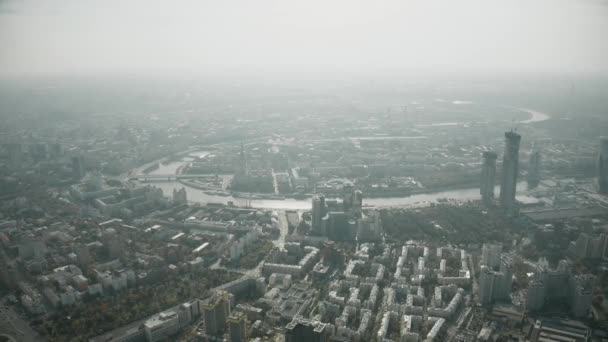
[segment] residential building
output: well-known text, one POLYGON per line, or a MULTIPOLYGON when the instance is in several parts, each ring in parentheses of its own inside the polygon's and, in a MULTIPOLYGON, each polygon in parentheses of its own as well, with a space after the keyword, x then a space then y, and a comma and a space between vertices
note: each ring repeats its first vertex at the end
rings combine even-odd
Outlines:
POLYGON ((482 253, 481 264, 486 266, 492 269, 496 269, 500 267, 501 258, 502 250, 502 245, 498 244, 494 244, 484 243, 482 247, 482 253))
POLYGON ((206 334, 210 336, 215 336, 220 335, 225 331, 227 318, 230 314, 231 306, 231 295, 225 291, 218 291, 202 305, 202 309, 205 323, 206 334))
POLYGON ((248 340, 247 325, 247 317, 245 313, 240 311, 235 311, 228 317, 229 333, 231 342, 244 342, 248 340))

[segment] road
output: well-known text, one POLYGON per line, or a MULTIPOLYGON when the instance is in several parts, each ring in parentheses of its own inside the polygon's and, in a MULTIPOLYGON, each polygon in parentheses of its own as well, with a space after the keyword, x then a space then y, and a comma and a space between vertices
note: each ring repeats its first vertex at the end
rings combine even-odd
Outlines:
POLYGON ((34 330, 30 327, 29 323, 22 318, 10 307, 5 306, 4 304, 0 304, 0 333, 8 334, 13 337, 18 341, 29 342, 35 342, 46 341, 46 339, 42 337, 34 330))
POLYGON ((455 321, 456 323, 452 325, 447 329, 446 340, 447 341, 453 341, 455 337, 459 332, 461 329, 463 322, 467 319, 471 312, 471 307, 467 307, 460 311, 458 318, 455 321))
POLYGON ((273 180, 274 192, 276 195, 280 194, 279 192, 277 179, 276 178, 276 172, 275 174, 274 169, 271 169, 271 172, 273 180))
MULTIPOLYGON (((288 222, 287 217, 285 211, 277 211, 278 215, 279 227, 280 231, 280 235, 278 239, 272 241, 275 247, 280 248, 284 248, 285 240, 288 233, 288 222)), ((210 269, 224 269, 238 272, 243 274, 243 277, 260 277, 262 274, 262 268, 267 255, 255 268, 251 269, 229 269, 225 267, 220 265, 220 260, 216 261, 215 263, 210 266, 210 269)))

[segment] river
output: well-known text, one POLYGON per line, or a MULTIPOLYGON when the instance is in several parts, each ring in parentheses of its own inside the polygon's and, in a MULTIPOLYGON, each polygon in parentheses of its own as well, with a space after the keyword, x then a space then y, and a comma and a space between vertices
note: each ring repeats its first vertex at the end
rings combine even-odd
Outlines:
MULTIPOLYGON (((248 204, 247 200, 230 196, 223 196, 209 195, 200 190, 185 185, 178 182, 173 181, 171 182, 153 182, 148 184, 161 188, 166 196, 171 196, 173 189, 177 189, 186 188, 188 200, 192 202, 207 203, 221 203, 226 204, 231 201, 238 206, 243 206, 247 204, 255 208, 272 209, 297 210, 307 210, 311 208, 311 199, 293 199, 289 198, 282 200, 250 200, 248 204)), ((452 190, 420 194, 404 197, 376 198, 364 198, 363 202, 364 206, 382 207, 422 207, 427 206, 432 203, 437 203, 444 199, 452 201, 480 200, 479 188, 469 188, 464 189, 452 190)), ((530 199, 524 195, 526 187, 526 182, 519 182, 517 186, 519 199, 530 199)), ((495 194, 499 194, 499 186, 496 186, 495 194)))
MULTIPOLYGON (((186 188, 188 200, 192 202, 205 203, 222 203, 226 204, 230 201, 239 206, 248 205, 255 208, 295 210, 307 210, 311 208, 311 199, 298 200, 294 199, 274 200, 247 200, 230 196, 209 195, 198 189, 187 186, 177 181, 169 182, 157 182, 147 183, 162 189, 165 196, 171 196, 174 189, 186 188)), ((421 207, 444 200, 455 201, 480 200, 479 187, 462 189, 434 192, 403 197, 377 198, 364 198, 363 206, 384 207, 421 207)), ((180 161, 176 161, 160 165, 159 169, 153 170, 149 174, 174 174, 180 166, 192 160, 192 157, 203 157, 210 153, 205 151, 190 153, 180 161)), ((532 115, 529 119, 519 122, 524 124, 548 120, 550 115, 535 110, 523 108, 516 108, 532 115)), ((524 195, 526 187, 526 182, 518 182, 517 187, 518 198, 524 202, 534 200, 524 195)), ((499 194, 499 187, 496 186, 495 194, 499 194)))
POLYGON ((538 122, 545 121, 549 119, 550 119, 550 115, 542 112, 531 109, 523 108, 516 108, 519 110, 527 113, 531 115, 529 119, 521 121, 518 122, 524 124, 538 122))

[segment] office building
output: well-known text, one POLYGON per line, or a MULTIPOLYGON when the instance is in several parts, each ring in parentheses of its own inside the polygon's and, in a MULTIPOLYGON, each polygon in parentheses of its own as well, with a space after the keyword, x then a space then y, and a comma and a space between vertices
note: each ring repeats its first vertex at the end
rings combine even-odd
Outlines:
POLYGON ((239 163, 239 171, 240 175, 247 176, 249 175, 249 167, 246 154, 245 155, 244 145, 242 142, 240 146, 239 163))
POLYGON ((178 314, 175 311, 171 310, 156 315, 149 319, 144 322, 144 329, 146 338, 148 342, 155 342, 164 340, 168 337, 174 334, 178 331, 180 327, 178 314))
POLYGON ((359 213, 362 209, 363 198, 363 194, 361 190, 355 190, 356 191, 353 191, 352 199, 353 197, 352 206, 352 210, 355 212, 359 213))
POLYGON ((329 341, 330 333, 327 323, 306 319, 298 316, 285 326, 285 342, 324 342, 329 341))
POLYGON ((247 324, 246 313, 239 311, 233 313, 228 317, 229 333, 231 342, 244 342, 248 340, 247 328, 247 324))
POLYGON ((521 136, 514 131, 505 132, 505 148, 503 158, 500 192, 500 206, 506 211, 510 213, 514 211, 516 204, 515 198, 518 174, 519 170, 519 149, 521 140, 521 136))
POLYGON ((480 301, 483 304, 490 304, 493 300, 493 296, 492 292, 494 287, 495 276, 495 272, 488 267, 483 264, 480 269, 479 287, 480 301))
POLYGON ((530 311, 540 311, 543 307, 545 303, 558 302, 568 303, 572 314, 575 317, 583 318, 587 316, 591 307, 592 295, 592 291, 595 280, 594 276, 590 274, 572 275, 571 265, 565 260, 561 260, 556 269, 552 270, 540 268, 534 278, 528 285, 526 308, 530 311))
POLYGON ((351 211, 355 212, 359 212, 362 208, 363 195, 362 191, 358 190, 354 190, 350 185, 344 189, 343 197, 343 201, 342 205, 345 212, 351 211))
POLYGON ((596 277, 590 274, 585 275, 578 275, 570 278, 571 300, 571 311, 574 317, 581 318, 586 318, 589 314, 591 307, 593 295, 593 285, 596 277))
POLYGON ((322 220, 325 215, 326 207, 325 200, 324 196, 314 196, 312 200, 312 232, 316 235, 325 235, 326 233, 323 228, 322 220))
POLYGON ((342 209, 346 212, 352 209, 353 199, 353 190, 352 186, 346 186, 341 190, 343 191, 342 198, 342 209))
POLYGON ((381 240, 381 234, 382 232, 380 219, 380 215, 378 212, 374 212, 367 216, 363 216, 357 220, 357 240, 359 241, 366 242, 370 241, 372 242, 381 240))
POLYGON ((529 188, 533 188, 537 187, 540 182, 541 177, 540 175, 541 159, 541 155, 539 150, 533 150, 530 155, 529 164, 528 163, 527 183, 529 188))
POLYGON ((608 249, 608 235, 604 234, 601 234, 597 236, 592 236, 586 233, 580 233, 576 241, 571 242, 569 249, 570 254, 578 259, 589 259, 596 260, 601 259, 605 256, 608 249))
POLYGON ((481 304, 486 305, 491 304, 497 301, 504 301, 509 300, 511 291, 512 279, 512 262, 508 257, 503 257, 501 261, 500 271, 493 270, 485 265, 481 266, 479 289, 481 304))
POLYGON ((496 165, 497 153, 489 151, 485 151, 482 155, 482 167, 480 183, 480 192, 482 199, 483 203, 487 205, 492 203, 494 196, 496 165))
POLYGON ((604 258, 606 256, 606 252, 608 248, 608 235, 604 234, 600 234, 599 236, 591 238, 587 254, 587 257, 595 260, 604 258))
POLYGON ((546 296, 546 288, 544 282, 541 280, 531 280, 528 285, 526 303, 526 309, 531 312, 535 312, 541 310, 544 305, 546 296))
POLYGON ((173 190, 173 194, 172 199, 173 197, 173 203, 176 205, 187 205, 188 201, 187 200, 187 194, 186 190, 183 186, 180 190, 174 189, 173 190))
POLYGON ((608 194, 608 137, 600 137, 600 148, 598 156, 597 167, 598 187, 599 193, 604 194, 608 194))
POLYGON ((587 257, 590 241, 590 236, 586 233, 580 233, 576 241, 574 242, 574 246, 572 249, 573 254, 579 259, 583 259, 587 257))
POLYGON ((338 212, 340 211, 332 212, 334 211, 328 213, 322 221, 325 228, 327 232, 327 236, 331 239, 337 241, 349 241, 354 240, 356 232, 356 222, 353 220, 349 220, 348 215, 344 212, 338 212))

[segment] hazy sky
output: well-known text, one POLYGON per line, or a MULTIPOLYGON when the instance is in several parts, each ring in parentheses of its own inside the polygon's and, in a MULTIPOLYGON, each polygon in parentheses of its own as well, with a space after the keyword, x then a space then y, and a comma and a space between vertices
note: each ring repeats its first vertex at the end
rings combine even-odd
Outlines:
POLYGON ((0 0, 0 74, 44 73, 137 72, 191 72, 255 70, 262 71, 337 71, 341 72, 385 70, 492 71, 544 71, 585 72, 608 71, 608 2, 597 0, 343 0, 171 0, 0 0))

